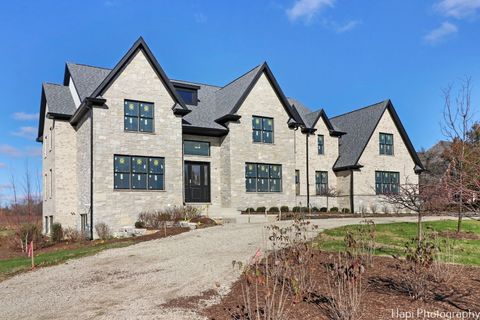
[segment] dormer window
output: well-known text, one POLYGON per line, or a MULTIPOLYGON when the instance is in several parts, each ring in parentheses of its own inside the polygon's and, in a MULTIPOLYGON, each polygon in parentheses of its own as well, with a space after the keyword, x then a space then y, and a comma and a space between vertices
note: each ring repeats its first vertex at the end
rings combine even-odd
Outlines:
POLYGON ((181 98, 185 104, 190 105, 197 105, 198 103, 198 90, 200 87, 198 86, 181 83, 174 83, 174 86, 177 93, 181 98))

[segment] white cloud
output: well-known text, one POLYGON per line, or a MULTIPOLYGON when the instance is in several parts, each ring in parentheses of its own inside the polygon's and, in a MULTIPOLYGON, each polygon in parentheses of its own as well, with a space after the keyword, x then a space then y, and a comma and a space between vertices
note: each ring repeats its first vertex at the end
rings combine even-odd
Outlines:
POLYGON ((286 13, 289 19, 293 21, 300 19, 305 19, 306 22, 310 22, 313 17, 320 11, 325 8, 334 6, 335 0, 297 0, 292 7, 286 10, 286 13))
POLYGON ((37 113, 29 113, 21 112, 17 112, 13 114, 13 118, 16 120, 26 121, 31 120, 37 120, 39 116, 39 114, 37 113))
POLYGON ((430 44, 436 44, 443 41, 444 40, 448 37, 458 32, 458 27, 455 25, 451 23, 447 22, 443 22, 441 26, 437 28, 432 30, 424 36, 425 43, 426 42, 430 44))
POLYGON ((467 17, 474 16, 480 9, 480 0, 442 0, 433 6, 435 9, 444 15, 449 17, 453 17, 459 19, 467 17))
POLYGON ((27 147, 22 150, 13 146, 5 144, 1 144, 3 145, 0 145, 0 153, 1 155, 5 155, 11 157, 34 157, 39 156, 43 153, 41 147, 27 147))
POLYGON ((34 127, 27 126, 25 127, 19 127, 21 128, 17 131, 12 132, 11 134, 16 136, 28 139, 34 139, 36 135, 37 131, 38 130, 34 127))
POLYGON ((336 27, 336 32, 338 33, 342 33, 353 30, 355 28, 360 24, 361 24, 361 21, 356 20, 352 20, 342 25, 336 27))

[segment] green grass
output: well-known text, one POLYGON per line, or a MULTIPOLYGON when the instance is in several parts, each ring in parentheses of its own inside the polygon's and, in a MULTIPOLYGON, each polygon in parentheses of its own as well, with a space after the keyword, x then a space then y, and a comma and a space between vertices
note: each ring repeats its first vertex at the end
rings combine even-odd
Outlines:
MULTIPOLYGON (((376 255, 390 255, 404 256, 405 245, 417 235, 417 223, 394 223, 390 224, 376 224, 376 255)), ((357 226, 347 226, 324 231, 317 239, 316 243, 320 249, 327 251, 342 251, 346 249, 344 239, 347 231, 354 231, 359 227, 357 226)), ((455 262, 468 265, 480 265, 480 240, 465 240, 453 240, 455 251, 455 262)), ((455 231, 457 222, 453 220, 443 220, 439 221, 423 222, 424 230, 432 229, 436 231, 455 231)), ((466 220, 462 224, 462 231, 474 233, 480 235, 480 221, 466 220)))
MULTIPOLYGON (((99 243, 95 245, 72 249, 61 249, 54 251, 40 254, 35 257, 35 266, 40 267, 55 265, 67 261, 67 260, 95 254, 99 252, 107 249, 125 247, 135 243, 130 240, 126 240, 126 241, 110 243, 99 243)), ((31 266, 31 259, 27 257, 17 257, 9 259, 0 260, 0 280, 1 280, 18 273, 30 270, 31 266)))

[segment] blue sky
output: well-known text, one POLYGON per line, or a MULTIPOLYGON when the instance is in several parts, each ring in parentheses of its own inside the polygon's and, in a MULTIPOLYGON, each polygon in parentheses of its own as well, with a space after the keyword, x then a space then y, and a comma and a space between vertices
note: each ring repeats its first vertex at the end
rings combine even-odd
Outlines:
POLYGON ((465 76, 472 76, 474 102, 480 99, 480 0, 434 0, 430 1, 380 0, 365 1, 327 0, 243 1, 163 1, 102 0, 98 1, 11 1, 3 3, 0 15, 0 37, 2 45, 0 52, 0 102, 4 121, 0 126, 0 194, 5 202, 9 197, 8 182, 10 173, 21 175, 27 160, 33 172, 40 167, 40 144, 35 142, 42 81, 62 83, 65 61, 108 67, 113 67, 138 37, 143 36, 170 78, 187 80, 223 85, 266 59, 287 96, 295 97, 314 109, 322 107, 332 116, 388 98, 392 100, 416 148, 429 147, 442 137, 440 130, 442 103, 441 89, 465 76))

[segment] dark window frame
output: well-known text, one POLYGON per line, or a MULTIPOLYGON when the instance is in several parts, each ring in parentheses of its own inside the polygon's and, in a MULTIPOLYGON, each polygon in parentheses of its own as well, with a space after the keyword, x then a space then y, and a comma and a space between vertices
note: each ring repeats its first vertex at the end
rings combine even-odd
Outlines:
POLYGON ((274 119, 273 117, 269 117, 253 115, 252 117, 252 141, 253 143, 266 144, 274 144, 275 140, 274 139, 274 119), (271 130, 265 129, 264 126, 263 121, 265 120, 271 120, 272 122, 271 126, 271 130), (261 125, 261 129, 258 129, 254 128, 254 124, 253 123, 256 119, 260 119, 261 125), (260 140, 262 141, 255 141, 253 137, 254 132, 260 132, 260 140), (266 142, 265 139, 266 134, 264 133, 270 133, 271 135, 271 142, 266 142))
POLYGON ((245 162, 245 189, 247 193, 283 193, 283 169, 281 164, 262 163, 250 162, 245 162), (251 165, 255 166, 255 176, 247 176, 247 166, 251 165), (268 176, 263 176, 259 174, 259 166, 267 166, 268 170, 268 176), (261 190, 259 191, 259 180, 266 180, 267 184, 267 191, 261 190), (255 191, 251 190, 247 188, 248 179, 255 179, 255 191), (280 171, 279 177, 275 177, 271 171, 273 167, 279 167, 280 171), (280 186, 279 190, 272 190, 272 182, 274 181, 279 182, 280 186))
POLYGON ((376 170, 374 180, 375 178, 375 189, 376 195, 395 194, 399 194, 400 180, 400 172, 396 171, 380 171, 376 170))
POLYGON ((117 191, 121 190, 140 191, 165 191, 165 170, 166 172, 165 163, 165 157, 151 156, 128 155, 122 154, 113 154, 113 189, 117 191), (129 174, 129 184, 128 188, 120 188, 116 187, 115 182, 115 176, 117 173, 122 174, 129 174), (115 165, 115 157, 124 157, 128 158, 129 163, 129 171, 124 171, 116 170, 115 165), (134 158, 144 158, 146 162, 146 168, 145 172, 135 172, 133 167, 132 162, 134 158), (145 175, 145 188, 132 188, 132 179, 133 175, 141 175, 145 175), (162 173, 153 172, 150 166, 151 159, 152 161, 158 160, 162 161, 163 166, 162 173), (154 177, 159 175, 162 180, 162 188, 150 188, 150 178, 154 177))
POLYGON ((324 195, 328 194, 328 171, 315 171, 315 181, 316 191, 316 195, 320 195, 324 196, 324 195), (325 176, 325 182, 323 179, 325 176), (320 176, 320 181, 319 179, 320 176))
POLYGON ((382 155, 394 155, 394 135, 389 133, 380 132, 379 135, 379 154, 382 155), (391 137, 391 143, 387 143, 387 136, 390 137, 391 137), (391 147, 390 152, 387 152, 388 148, 389 145, 391 147))
POLYGON ((155 133, 155 104, 152 102, 143 101, 130 99, 124 99, 124 132, 150 133, 155 133), (138 114, 135 116, 127 115, 125 112, 125 105, 130 102, 138 104, 138 114), (144 116, 142 117, 140 111, 140 104, 147 104, 151 105, 152 109, 152 117, 146 117, 144 116), (136 130, 129 130, 125 125, 125 119, 128 118, 136 119, 137 123, 137 127, 136 130), (142 120, 148 119, 152 121, 152 129, 151 131, 141 130, 141 123, 142 119, 144 119, 142 120))
POLYGON ((211 156, 211 143, 208 141, 206 141, 196 140, 187 139, 183 141, 183 149, 184 155, 194 156, 209 157, 211 156), (185 150, 185 142, 205 143, 208 144, 208 155, 201 155, 186 153, 185 150))
POLYGON ((185 104, 197 106, 198 104, 198 89, 190 88, 189 87, 175 86, 175 89, 177 93, 185 104), (185 101, 184 97, 183 96, 179 91, 182 91, 187 92, 192 94, 192 100, 190 101, 185 101))
POLYGON ((323 134, 319 134, 318 136, 317 134, 317 144, 318 154, 321 155, 325 155, 325 138, 323 134))

